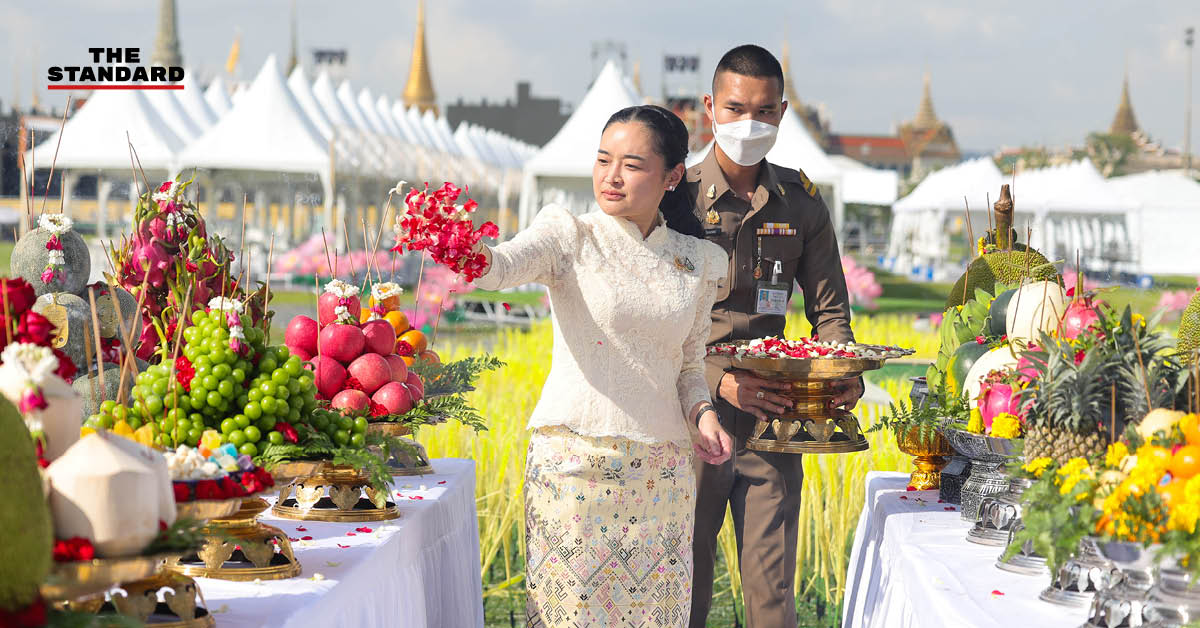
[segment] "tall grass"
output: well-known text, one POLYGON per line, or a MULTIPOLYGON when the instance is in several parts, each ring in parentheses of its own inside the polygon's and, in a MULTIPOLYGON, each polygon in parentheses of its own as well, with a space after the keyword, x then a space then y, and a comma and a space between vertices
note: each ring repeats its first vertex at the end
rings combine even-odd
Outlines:
MULTIPOLYGON (((469 398, 487 419, 489 430, 478 434, 453 423, 422 429, 417 436, 432 457, 468 457, 476 460, 476 489, 485 598, 516 593, 523 587, 524 526, 522 489, 526 449, 529 436, 524 426, 538 399, 549 368, 552 337, 548 321, 534 324, 529 331, 503 330, 489 350, 508 364, 501 370, 485 374, 469 398)), ((804 456, 805 479, 800 522, 797 568, 797 585, 806 590, 817 586, 830 605, 840 605, 850 543, 863 502, 863 478, 868 470, 894 470, 907 468, 907 458, 896 450, 894 439, 886 430, 868 435, 870 450, 852 454, 804 456)), ((912 328, 911 317, 891 316, 860 316, 854 321, 855 332, 862 342, 884 342, 917 348, 920 353, 936 354, 936 336, 932 342, 912 328)), ((718 542, 729 569, 717 579, 714 604, 730 598, 740 604, 741 589, 732 524, 728 514, 718 542)), ((862 404, 855 412, 865 430, 885 408, 862 404)), ((442 357, 451 360, 480 352, 478 345, 454 345, 442 357)), ((886 379, 882 385, 893 398, 907 395, 907 382, 886 379)), ((799 336, 801 321, 789 320, 789 336, 799 336)))

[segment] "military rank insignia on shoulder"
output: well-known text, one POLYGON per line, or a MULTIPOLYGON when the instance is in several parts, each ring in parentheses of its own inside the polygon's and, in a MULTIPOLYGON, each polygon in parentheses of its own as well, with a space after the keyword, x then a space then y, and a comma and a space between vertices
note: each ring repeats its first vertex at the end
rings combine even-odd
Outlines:
POLYGON ((817 199, 818 193, 818 189, 815 183, 813 183, 801 169, 797 168, 796 171, 799 176, 801 185, 810 196, 817 199))

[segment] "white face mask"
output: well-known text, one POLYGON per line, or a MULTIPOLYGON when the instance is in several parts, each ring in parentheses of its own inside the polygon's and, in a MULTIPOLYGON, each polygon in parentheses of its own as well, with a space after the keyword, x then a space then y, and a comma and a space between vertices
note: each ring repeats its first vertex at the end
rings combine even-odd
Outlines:
POLYGON ((725 124, 713 123, 713 131, 716 142, 730 159, 741 166, 753 166, 763 160, 776 141, 778 127, 756 120, 745 119, 725 124))

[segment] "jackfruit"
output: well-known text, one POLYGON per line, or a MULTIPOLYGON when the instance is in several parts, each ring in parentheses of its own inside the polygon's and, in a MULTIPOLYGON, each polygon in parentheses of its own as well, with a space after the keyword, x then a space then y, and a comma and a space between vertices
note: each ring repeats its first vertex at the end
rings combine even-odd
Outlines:
POLYGON ((1178 332, 1178 341, 1177 348, 1180 358, 1185 365, 1190 365, 1196 360, 1197 352, 1200 348, 1200 289, 1192 297, 1182 315, 1178 332))
POLYGON ((995 295, 997 283, 1020 285, 1026 277, 1036 280, 1057 280, 1061 285, 1061 279, 1055 266, 1037 251, 1016 242, 1015 232, 1012 228, 1013 204, 1008 184, 1002 186, 1000 197, 994 204, 996 224, 996 229, 985 236, 985 241, 998 249, 983 254, 970 263, 967 270, 954 285, 947 298, 946 308, 962 305, 979 288, 995 295))
POLYGON ((0 606, 0 610, 12 611, 29 605, 37 597, 39 585, 44 581, 52 565, 53 534, 50 514, 36 457, 34 443, 18 410, 8 401, 0 396, 0 468, 4 470, 4 479, 0 486, 0 539, 0 606))

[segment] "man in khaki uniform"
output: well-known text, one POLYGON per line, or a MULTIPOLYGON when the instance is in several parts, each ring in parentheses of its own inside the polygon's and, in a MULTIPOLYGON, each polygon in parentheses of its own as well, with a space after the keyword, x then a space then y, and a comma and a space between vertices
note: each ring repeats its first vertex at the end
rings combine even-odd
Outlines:
MULTIPOLYGON (((688 192, 694 196, 694 210, 705 229, 705 237, 722 246, 730 256, 729 280, 721 286, 713 310, 709 344, 768 336, 783 336, 786 309, 795 281, 802 288, 806 315, 819 339, 853 341, 847 292, 834 227, 818 189, 803 172, 769 164, 765 159, 786 108, 782 71, 777 60, 763 48, 747 45, 728 51, 716 68, 712 94, 704 99, 716 140, 703 162, 687 171, 688 192)), ((708 385, 723 425, 735 438, 732 459, 719 466, 698 463, 691 627, 704 627, 710 606, 717 541, 727 503, 731 507, 737 540, 747 624, 751 628, 778 628, 796 626, 794 579, 802 474, 801 455, 752 451, 745 447, 757 418, 778 414, 791 403, 779 394, 780 385, 731 368, 727 357, 710 356, 705 363, 708 385)), ((860 378, 839 383, 833 404, 853 408, 863 390, 860 378)))

